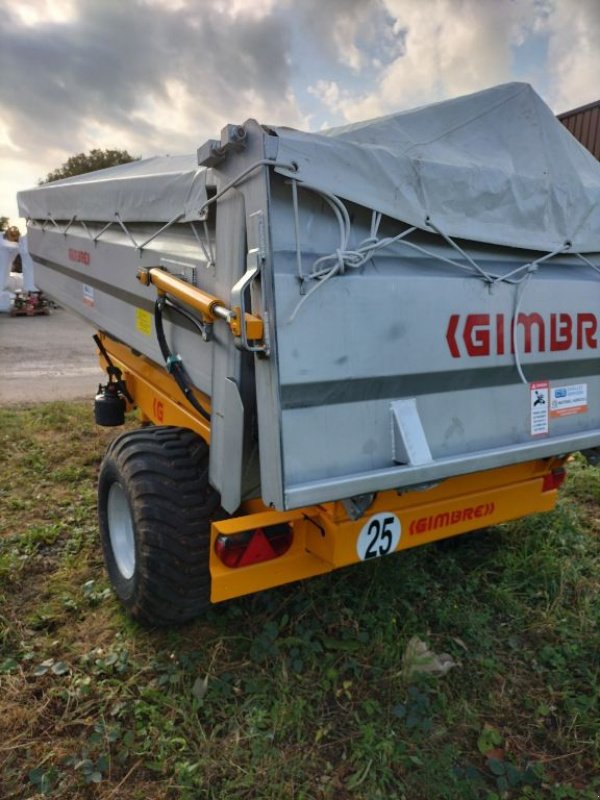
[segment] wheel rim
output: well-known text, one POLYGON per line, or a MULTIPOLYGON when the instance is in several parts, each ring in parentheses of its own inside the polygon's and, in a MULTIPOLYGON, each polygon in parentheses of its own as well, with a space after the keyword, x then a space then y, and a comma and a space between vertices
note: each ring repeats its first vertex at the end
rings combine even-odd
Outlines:
POLYGON ((135 542, 132 517, 130 507, 124 491, 120 484, 114 482, 109 489, 107 509, 108 515, 108 523, 110 542, 117 567, 124 578, 129 579, 133 576, 135 569, 135 542))

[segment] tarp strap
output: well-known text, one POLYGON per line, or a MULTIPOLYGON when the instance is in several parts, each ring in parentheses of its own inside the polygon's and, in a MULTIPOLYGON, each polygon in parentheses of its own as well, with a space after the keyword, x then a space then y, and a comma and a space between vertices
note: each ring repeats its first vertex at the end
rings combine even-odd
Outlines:
POLYGON ((197 231, 194 223, 190 221, 190 226, 195 237, 205 256, 209 268, 213 268, 216 263, 215 256, 209 233, 207 220, 203 221, 205 240, 206 238, 206 245, 205 243, 200 235, 197 231))
POLYGON ((203 219, 210 205, 217 201, 227 192, 241 183, 253 172, 257 169, 263 166, 277 167, 292 172, 297 172, 298 168, 296 164, 285 162, 280 162, 268 159, 262 159, 255 162, 244 170, 224 186, 220 190, 203 202, 197 211, 199 218, 203 219))
POLYGON ((576 253, 577 257, 581 260, 591 268, 597 272, 600 273, 600 266, 598 266, 594 264, 587 258, 580 253, 576 253))

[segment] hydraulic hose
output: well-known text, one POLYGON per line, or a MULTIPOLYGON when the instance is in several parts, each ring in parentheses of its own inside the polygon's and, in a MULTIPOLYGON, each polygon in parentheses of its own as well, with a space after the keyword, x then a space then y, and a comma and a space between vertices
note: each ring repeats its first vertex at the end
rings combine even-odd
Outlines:
POLYGON ((102 355, 107 363, 107 373, 109 377, 109 382, 111 382, 114 377, 118 389, 127 399, 132 404, 134 401, 126 386, 125 382, 122 379, 122 373, 120 369, 114 365, 102 341, 99 336, 96 334, 92 337, 102 355))
POLYGON ((206 420, 210 422, 211 416, 199 403, 194 395, 191 382, 186 372, 180 356, 173 354, 168 345, 163 327, 163 313, 165 306, 189 320, 204 335, 204 329, 200 322, 185 310, 164 295, 157 297, 155 304, 155 326, 158 343, 168 371, 173 377, 185 397, 195 410, 206 420))

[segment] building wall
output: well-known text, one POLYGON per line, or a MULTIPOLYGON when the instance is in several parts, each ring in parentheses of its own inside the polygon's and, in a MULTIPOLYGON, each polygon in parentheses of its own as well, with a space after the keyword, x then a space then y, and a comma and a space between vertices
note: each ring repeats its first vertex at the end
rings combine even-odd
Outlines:
POLYGON ((559 114, 558 118, 567 128, 596 158, 600 160, 600 99, 598 101, 576 109, 559 114))

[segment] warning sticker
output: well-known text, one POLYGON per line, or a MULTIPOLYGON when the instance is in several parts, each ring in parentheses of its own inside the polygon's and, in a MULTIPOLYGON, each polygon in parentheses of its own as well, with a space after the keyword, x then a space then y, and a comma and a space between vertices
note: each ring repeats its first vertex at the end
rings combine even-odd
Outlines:
POLYGON ((587 393, 587 384, 575 384, 566 386, 552 387, 550 394, 550 417, 554 418, 588 412, 587 393))
POLYGON ((136 329, 141 333, 146 336, 150 336, 152 332, 152 318, 151 314, 141 309, 137 308, 136 311, 136 329))
POLYGON ((531 436, 536 436, 547 435, 549 430, 549 382, 548 381, 530 383, 531 436))
POLYGON ((94 288, 88 285, 84 284, 82 285, 83 299, 83 303, 89 307, 95 307, 95 301, 94 288))

